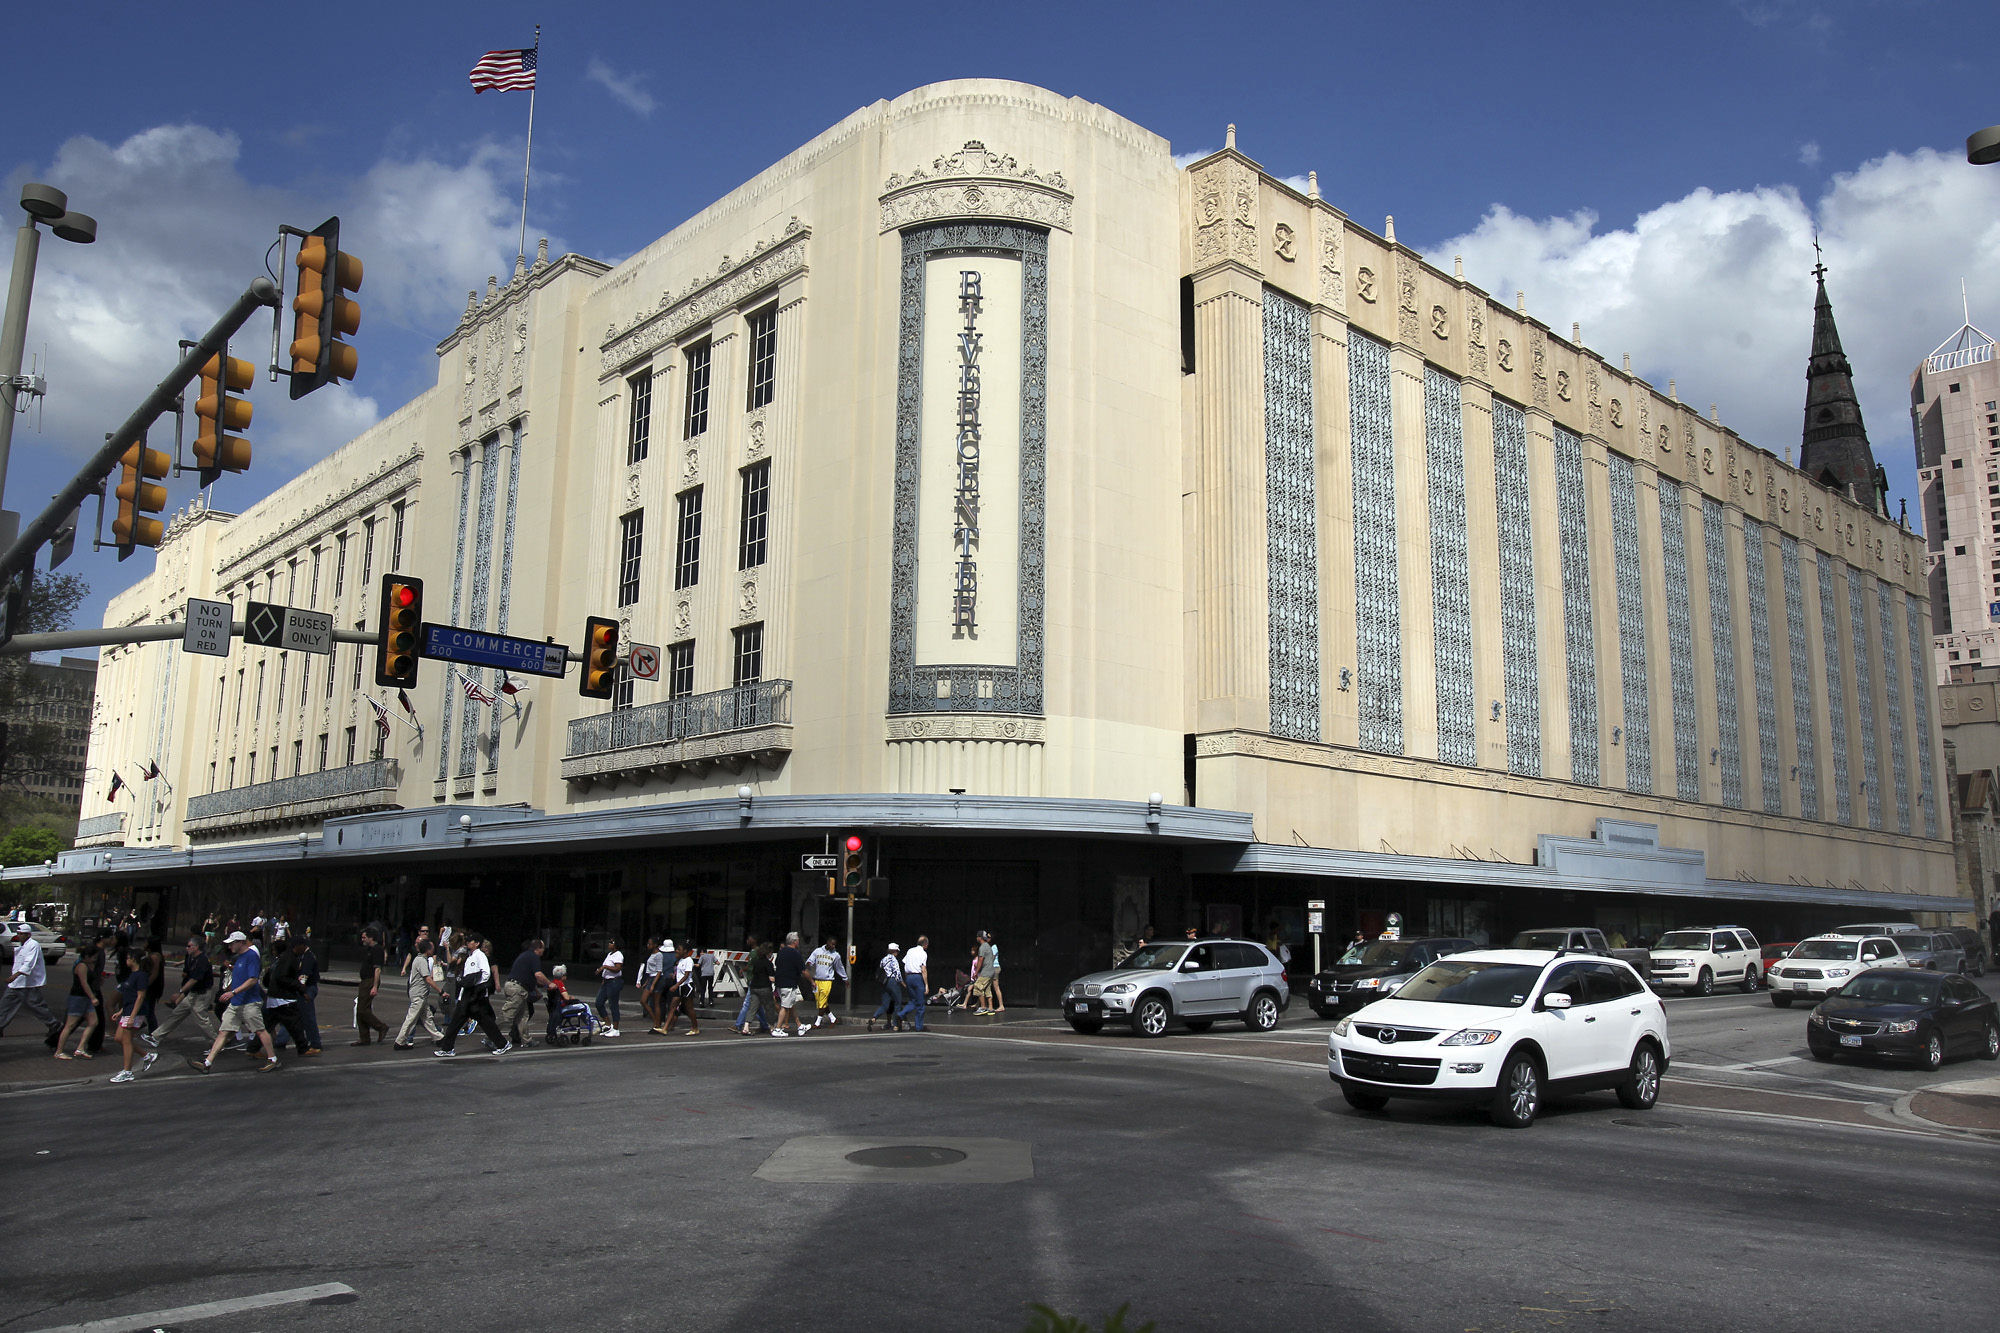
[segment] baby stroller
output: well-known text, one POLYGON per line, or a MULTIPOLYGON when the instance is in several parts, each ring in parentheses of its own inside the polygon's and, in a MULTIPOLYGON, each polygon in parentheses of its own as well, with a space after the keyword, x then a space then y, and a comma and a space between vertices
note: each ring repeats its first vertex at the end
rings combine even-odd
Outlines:
POLYGON ((927 997, 926 1004, 930 1007, 954 1008, 963 1003, 968 994, 972 979, 967 972, 960 970, 956 973, 954 984, 948 987, 942 987, 927 997))
POLYGON ((590 1046, 602 1025, 589 1004, 581 1001, 573 1001, 562 1005, 551 1016, 547 1034, 548 1046, 590 1046))

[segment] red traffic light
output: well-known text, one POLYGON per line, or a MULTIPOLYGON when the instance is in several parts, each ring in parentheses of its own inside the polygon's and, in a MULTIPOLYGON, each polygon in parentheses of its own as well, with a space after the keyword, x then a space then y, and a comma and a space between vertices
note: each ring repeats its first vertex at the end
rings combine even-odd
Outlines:
POLYGON ((861 837, 850 835, 845 841, 846 850, 850 852, 859 852, 863 845, 861 837))

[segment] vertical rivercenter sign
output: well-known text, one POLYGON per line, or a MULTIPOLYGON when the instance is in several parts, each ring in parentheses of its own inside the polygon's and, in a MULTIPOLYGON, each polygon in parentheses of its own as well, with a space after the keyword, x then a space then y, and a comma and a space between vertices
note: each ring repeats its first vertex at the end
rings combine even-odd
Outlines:
POLYGON ((904 232, 898 410, 896 542, 892 607, 891 712, 1041 712, 1047 353, 1047 232, 1008 224, 942 224, 911 228, 904 232))

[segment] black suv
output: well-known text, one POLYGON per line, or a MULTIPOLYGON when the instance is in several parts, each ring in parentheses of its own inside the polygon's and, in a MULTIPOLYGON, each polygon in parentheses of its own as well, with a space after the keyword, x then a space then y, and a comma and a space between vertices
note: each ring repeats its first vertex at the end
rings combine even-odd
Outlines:
POLYGON ((1394 994, 1410 977, 1438 958, 1478 947, 1470 939, 1437 937, 1355 943, 1337 961, 1308 981, 1307 1001, 1318 1016, 1329 1018, 1358 1009, 1374 1000, 1394 994))

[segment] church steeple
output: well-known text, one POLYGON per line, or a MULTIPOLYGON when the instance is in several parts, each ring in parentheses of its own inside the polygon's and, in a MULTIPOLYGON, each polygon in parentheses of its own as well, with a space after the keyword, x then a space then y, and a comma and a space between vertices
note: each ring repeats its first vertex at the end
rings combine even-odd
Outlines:
POLYGON ((1886 475, 1874 460, 1853 385, 1852 368, 1842 349, 1824 279, 1827 270, 1821 261, 1813 269, 1817 284, 1813 337, 1807 373, 1808 386, 1799 467, 1812 479, 1830 487, 1849 492, 1856 501, 1886 517, 1886 475))

